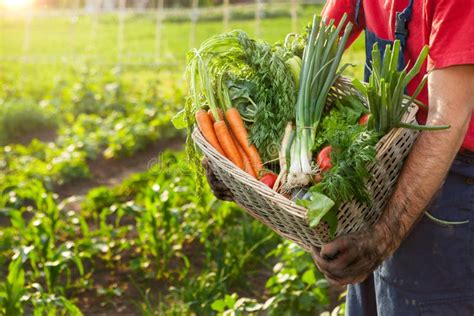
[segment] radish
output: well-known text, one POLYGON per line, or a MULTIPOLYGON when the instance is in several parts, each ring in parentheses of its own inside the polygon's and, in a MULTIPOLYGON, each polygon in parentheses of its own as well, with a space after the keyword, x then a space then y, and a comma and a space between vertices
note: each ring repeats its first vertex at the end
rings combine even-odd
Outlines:
POLYGON ((331 162, 330 155, 331 155, 332 147, 330 146, 326 146, 320 151, 317 157, 317 163, 322 171, 325 171, 323 172, 330 170, 333 166, 331 162))

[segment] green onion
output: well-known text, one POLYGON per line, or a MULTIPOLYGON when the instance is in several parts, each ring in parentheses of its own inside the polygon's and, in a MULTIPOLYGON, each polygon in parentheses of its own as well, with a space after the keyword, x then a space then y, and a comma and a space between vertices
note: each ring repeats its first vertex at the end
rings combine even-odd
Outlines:
POLYGON ((406 87, 415 76, 419 73, 424 62, 428 55, 428 45, 423 48, 413 67, 408 72, 406 68, 400 71, 397 70, 399 54, 400 54, 400 43, 397 39, 391 48, 390 44, 386 46, 383 62, 381 60, 381 54, 377 43, 374 44, 372 51, 372 72, 367 86, 356 80, 353 81, 354 85, 360 92, 366 96, 371 114, 374 122, 370 126, 377 132, 384 134, 388 133, 392 128, 400 127, 421 130, 436 130, 450 128, 445 125, 433 126, 424 126, 402 123, 403 118, 412 103, 418 104, 416 98, 422 90, 427 81, 427 76, 425 76, 413 93, 408 102, 404 102, 404 92, 406 87))
POLYGON ((319 19, 314 15, 312 28, 303 55, 303 65, 301 70, 300 81, 296 106, 296 134, 294 140, 288 144, 290 148, 290 165, 287 185, 291 187, 299 187, 309 184, 312 173, 312 149, 329 91, 340 74, 338 68, 352 27, 352 23, 347 23, 342 38, 340 34, 348 17, 345 14, 336 28, 333 21, 320 23, 319 19))

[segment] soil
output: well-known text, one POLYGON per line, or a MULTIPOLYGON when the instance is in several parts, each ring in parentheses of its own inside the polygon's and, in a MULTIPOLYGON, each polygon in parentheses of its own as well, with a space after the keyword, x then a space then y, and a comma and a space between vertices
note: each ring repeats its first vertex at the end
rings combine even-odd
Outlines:
MULTIPOLYGON (((143 302, 143 295, 134 284, 141 284, 146 283, 148 288, 153 290, 148 294, 151 300, 156 299, 160 293, 165 293, 170 285, 166 281, 151 279, 146 279, 142 276, 138 275, 125 266, 119 264, 112 269, 99 260, 93 263, 94 270, 92 278, 95 286, 86 290, 74 293, 73 296, 84 315, 142 315, 136 302, 143 302), (98 295, 98 288, 104 289, 104 293, 98 295), (116 290, 114 295, 110 289, 116 290)), ((112 187, 119 184, 131 174, 143 172, 149 168, 159 154, 166 150, 182 150, 184 146, 184 138, 179 136, 172 138, 158 141, 132 156, 118 159, 108 159, 100 158, 87 162, 92 176, 87 179, 81 179, 55 188, 54 191, 58 194, 60 201, 75 196, 68 205, 68 209, 79 211, 81 198, 90 190, 98 186, 105 186, 112 187)), ((196 251, 197 247, 191 247, 186 251, 190 257, 198 257, 196 251)), ((131 254, 124 254, 130 258, 121 257, 121 262, 127 262, 133 259, 131 254)), ((178 265, 173 262, 169 265, 178 265)))
MULTIPOLYGON (((58 194, 60 200, 74 196, 79 198, 85 195, 93 188, 99 186, 105 186, 112 187, 118 185, 126 178, 132 174, 143 172, 149 168, 155 161, 159 154, 166 150, 174 150, 178 151, 184 148, 184 138, 179 136, 172 138, 158 141, 150 145, 144 150, 137 152, 134 156, 117 159, 105 159, 101 157, 88 162, 89 167, 92 177, 85 179, 80 179, 57 187, 53 190, 58 194)), ((72 202, 68 207, 76 210, 79 205, 77 202, 72 202)))
POLYGON ((55 129, 41 129, 28 134, 22 135, 15 137, 12 141, 12 143, 16 143, 24 145, 26 145, 30 144, 33 139, 37 139, 41 141, 42 142, 53 142, 56 140, 57 136, 57 130, 55 129))
MULTIPOLYGON (((173 285, 169 281, 150 278, 139 275, 121 262, 128 262, 133 259, 133 253, 125 253, 122 258, 111 267, 99 259, 90 264, 93 266, 92 286, 67 294, 72 297, 80 308, 84 315, 103 316, 112 315, 143 315, 137 302, 144 302, 145 295, 149 298, 153 308, 157 307, 159 296, 168 292, 169 287, 173 285), (141 293, 136 284, 146 284, 151 293, 141 293)), ((154 163, 159 154, 165 150, 182 150, 184 146, 184 140, 182 137, 160 140, 131 157, 107 160, 102 157, 88 162, 92 177, 79 180, 58 187, 54 189, 61 200, 72 197, 78 197, 77 201, 72 199, 67 209, 79 211, 81 197, 85 196, 88 191, 98 186, 105 186, 112 187, 119 184, 126 178, 132 174, 145 171, 154 163)), ((269 269, 262 267, 252 276, 247 284, 251 284, 251 288, 240 288, 232 289, 232 292, 237 292, 240 296, 258 298, 265 290, 265 283, 272 273, 269 269)), ((183 252, 191 261, 191 273, 199 273, 204 264, 204 252, 200 243, 196 242, 184 246, 183 252)), ((345 288, 337 287, 329 288, 330 305, 331 309, 339 304, 339 296, 345 288)), ((40 131, 33 136, 43 141, 55 141, 56 131, 40 131)), ((180 269, 181 262, 169 262, 169 271, 176 271, 180 269)), ((34 137, 30 136, 17 141, 24 144, 30 143, 34 137)))
MULTIPOLYGON (((84 315, 104 316, 113 315, 144 315, 137 304, 145 302, 145 296, 150 300, 151 308, 157 308, 160 296, 167 295, 171 286, 176 285, 165 279, 146 278, 131 270, 128 266, 117 263, 112 267, 106 266, 104 262, 97 259, 93 265, 94 269, 93 276, 94 287, 77 293, 71 293, 84 315), (150 291, 143 294, 137 285, 145 285, 150 291), (98 296, 98 289, 109 289, 106 293, 102 293, 98 296), (115 295, 110 289, 116 290, 115 295)), ((189 244, 183 245, 182 253, 188 257, 191 263, 191 269, 190 273, 199 274, 204 267, 205 255, 203 245, 196 241, 189 244)), ((167 265, 167 271, 178 271, 184 268, 181 260, 171 260, 167 265)), ((134 259, 133 253, 125 253, 120 260, 120 262, 129 262, 134 259)), ((157 270, 152 266, 150 270, 157 270)))

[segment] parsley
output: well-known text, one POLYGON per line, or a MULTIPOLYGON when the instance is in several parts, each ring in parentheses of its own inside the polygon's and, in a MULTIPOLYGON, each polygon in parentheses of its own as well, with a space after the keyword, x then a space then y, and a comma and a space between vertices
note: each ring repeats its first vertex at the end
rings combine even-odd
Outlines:
POLYGON ((321 123, 321 129, 315 142, 314 147, 315 151, 327 145, 332 145, 331 160, 333 167, 323 174, 323 180, 309 189, 309 199, 305 202, 300 200, 298 203, 308 208, 308 220, 312 227, 317 226, 321 220, 327 221, 332 235, 337 229, 337 211, 340 205, 355 198, 362 202, 371 203, 371 199, 364 183, 371 177, 368 167, 376 161, 376 151, 375 146, 380 138, 381 134, 357 124, 359 117, 368 111, 352 97, 338 101, 331 111, 325 116, 321 123))

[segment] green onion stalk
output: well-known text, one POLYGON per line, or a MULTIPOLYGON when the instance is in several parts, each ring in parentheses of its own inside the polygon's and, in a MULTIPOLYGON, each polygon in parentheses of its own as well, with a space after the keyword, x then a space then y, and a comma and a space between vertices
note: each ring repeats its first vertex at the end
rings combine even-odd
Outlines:
POLYGON ((427 45, 424 46, 412 68, 408 72, 408 66, 399 71, 397 68, 400 51, 400 41, 396 40, 393 45, 386 45, 385 52, 382 60, 380 50, 377 43, 374 44, 372 51, 372 70, 368 84, 364 84, 354 78, 353 82, 354 86, 358 89, 366 96, 371 115, 368 126, 369 129, 373 129, 381 135, 384 135, 394 128, 406 128, 420 130, 436 130, 450 128, 446 125, 441 125, 431 126, 403 123, 403 118, 412 103, 415 103, 417 97, 427 82, 426 74, 406 103, 405 98, 405 90, 407 86, 412 80, 421 70, 422 66, 428 55, 429 49, 427 45))
POLYGON ((314 173, 312 165, 312 149, 329 92, 342 70, 338 69, 347 41, 352 29, 352 25, 349 21, 346 25, 347 17, 345 14, 336 28, 332 19, 328 24, 314 16, 312 28, 304 50, 296 108, 296 134, 293 141, 289 143, 290 149, 290 166, 286 184, 288 188, 293 188, 305 186, 309 184, 314 173), (345 24, 344 33, 340 35, 345 24))

